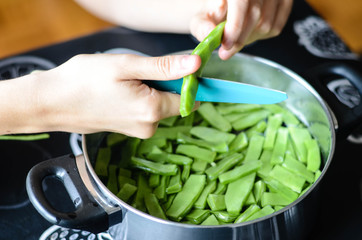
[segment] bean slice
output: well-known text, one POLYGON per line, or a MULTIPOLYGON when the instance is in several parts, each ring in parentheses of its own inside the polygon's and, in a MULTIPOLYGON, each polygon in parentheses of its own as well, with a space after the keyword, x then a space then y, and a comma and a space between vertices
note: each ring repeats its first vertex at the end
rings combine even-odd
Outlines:
POLYGON ((167 209, 166 215, 172 219, 176 221, 180 221, 187 213, 192 207, 200 195, 205 185, 206 181, 206 175, 199 175, 191 174, 185 183, 182 189, 176 196, 173 202, 168 210, 167 209))

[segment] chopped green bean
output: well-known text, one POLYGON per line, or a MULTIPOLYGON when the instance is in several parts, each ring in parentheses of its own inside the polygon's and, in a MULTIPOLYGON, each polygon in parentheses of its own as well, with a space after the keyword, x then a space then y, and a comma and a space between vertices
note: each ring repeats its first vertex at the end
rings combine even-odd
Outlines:
POLYGON ((313 183, 314 181, 315 176, 314 176, 313 172, 309 171, 305 165, 301 162, 295 159, 289 155, 287 155, 284 162, 283 162, 282 166, 294 173, 302 177, 307 181, 310 183, 313 183))
POLYGON ((168 186, 169 180, 169 176, 163 175, 162 177, 161 175, 160 183, 154 190, 153 192, 156 196, 161 202, 165 202, 167 199, 166 187, 168 186))
POLYGON ((164 139, 164 138, 172 140, 176 140, 177 139, 177 135, 178 133, 189 134, 190 130, 191 130, 191 126, 176 126, 172 127, 158 127, 154 135, 151 139, 158 138, 164 139))
POLYGON ((186 181, 182 189, 176 196, 172 204, 165 214, 174 220, 179 221, 185 216, 192 207, 200 195, 205 185, 206 181, 206 175, 199 175, 191 174, 189 178, 186 181))
POLYGON ((258 135, 257 136, 256 134, 252 136, 249 141, 249 145, 247 149, 246 156, 245 154, 244 162, 252 161, 254 160, 258 160, 262 152, 263 148, 264 138, 265 140, 264 136, 258 135))
POLYGON ((279 165, 275 165, 275 166, 270 173, 271 178, 272 177, 283 184, 291 189, 296 192, 299 193, 301 192, 305 183, 305 179, 299 176, 294 174, 285 168, 279 165))
POLYGON ((269 111, 265 110, 257 110, 259 111, 252 112, 244 117, 241 118, 237 120, 232 123, 232 127, 237 131, 239 131, 250 127, 254 125, 267 117, 270 113, 269 111))
POLYGON ((283 163, 284 159, 284 156, 287 148, 288 136, 289 136, 288 131, 286 128, 282 127, 280 127, 277 131, 275 143, 273 147, 273 150, 270 162, 271 162, 272 165, 279 164, 283 163))
POLYGON ((216 218, 217 218, 219 222, 228 223, 232 223, 238 216, 239 215, 234 215, 229 213, 226 211, 213 211, 212 214, 214 214, 216 218))
POLYGON ((234 166, 242 159, 243 155, 239 153, 235 153, 231 155, 227 157, 226 157, 218 162, 215 166, 209 167, 209 168, 205 170, 205 172, 210 180, 216 180, 219 175, 228 170, 234 166))
POLYGON ((191 137, 184 134, 180 132, 177 137, 177 142, 185 144, 192 144, 201 147, 206 148, 213 151, 222 153, 223 152, 227 152, 229 148, 228 149, 228 145, 224 142, 210 142, 205 140, 197 139, 191 137))
POLYGON ((117 172, 117 165, 110 164, 108 167, 108 176, 107 187, 112 193, 116 194, 118 193, 117 172))
POLYGON ((240 178, 250 174, 250 173, 255 172, 259 169, 261 165, 261 161, 249 161, 240 166, 238 166, 228 171, 223 173, 218 177, 221 184, 228 184, 240 178))
POLYGON ((122 134, 115 133, 111 133, 107 135, 107 146, 110 147, 114 146, 118 144, 119 144, 127 139, 127 136, 122 134))
POLYGON ((183 154, 190 157, 197 158, 198 158, 207 162, 210 163, 214 161, 216 156, 216 152, 203 148, 193 145, 184 144, 180 144, 176 149, 176 153, 183 154))
POLYGON ((294 148, 297 155, 298 160, 304 163, 307 163, 307 150, 305 145, 304 142, 311 139, 311 136, 308 130, 309 129, 298 127, 288 127, 289 132, 291 137, 294 148))
POLYGON ((118 181, 118 186, 120 190, 125 184, 127 184, 136 185, 136 181, 132 178, 120 175, 119 174, 117 179, 118 181))
POLYGON ((212 211, 219 211, 224 210, 226 209, 225 200, 225 195, 215 194, 209 194, 207 198, 207 202, 209 207, 210 207, 212 211))
POLYGON ((173 164, 163 164, 155 162, 150 161, 143 159, 135 157, 132 157, 131 159, 131 163, 133 167, 140 169, 141 169, 150 173, 158 174, 163 175, 175 175, 177 172, 177 165, 173 164))
POLYGON ((305 144, 307 151, 307 169, 310 171, 315 172, 320 169, 321 163, 321 156, 319 147, 318 143, 315 139, 305 140, 305 144))
POLYGON ((269 177, 268 177, 264 179, 264 180, 266 184, 271 191, 280 193, 281 194, 288 199, 292 201, 294 201, 298 198, 298 194, 292 190, 276 180, 273 179, 269 177))
POLYGON ((258 182, 255 182, 253 189, 253 191, 256 203, 260 203, 261 199, 262 196, 265 191, 266 193, 266 185, 264 181, 260 180, 256 181, 258 182))
POLYGON ((257 212, 260 211, 260 207, 258 205, 254 204, 255 205, 250 205, 247 209, 238 216, 234 222, 235 223, 240 223, 244 222, 251 216, 257 212))
POLYGON ((212 213, 208 218, 201 223, 201 225, 218 225, 220 224, 217 219, 212 213))
POLYGON ((195 224, 199 224, 203 222, 210 214, 210 212, 209 210, 199 209, 195 209, 190 212, 190 213, 185 216, 186 220, 190 221, 195 224))
POLYGON ((134 185, 127 183, 120 189, 121 190, 117 193, 117 197, 124 201, 124 202, 128 202, 128 201, 133 194, 137 191, 137 187, 134 185))
POLYGON ((206 161, 198 159, 197 157, 193 162, 191 166, 191 170, 197 173, 204 173, 205 170, 208 164, 206 161))
POLYGON ((275 210, 270 206, 266 206, 261 209, 261 210, 256 212, 250 216, 250 217, 246 219, 246 221, 250 221, 255 219, 263 217, 271 214, 274 213, 275 210))
POLYGON ((99 148, 95 164, 95 171, 98 176, 106 178, 108 177, 108 165, 110 161, 111 157, 111 149, 108 147, 104 147, 106 148, 99 148))
POLYGON ((275 137, 276 139, 277 132, 282 123, 282 115, 278 114, 276 114, 268 116, 268 121, 267 126, 265 132, 265 139, 263 148, 266 149, 273 149, 274 145, 275 137))
POLYGON ((246 132, 242 132, 238 134, 235 139, 231 142, 229 147, 229 151, 235 151, 239 152, 245 148, 247 147, 248 143, 248 139, 246 134, 244 133, 246 132))
POLYGON ((214 128, 207 127, 201 126, 196 126, 192 128, 191 127, 190 134, 194 136, 207 141, 222 142, 226 142, 224 143, 229 144, 235 139, 236 135, 235 134, 221 131, 214 128))
POLYGON ((145 196, 145 204, 148 212, 153 216, 166 220, 167 218, 162 208, 159 203, 157 198, 155 194, 151 193, 146 193, 145 196))
POLYGON ((291 203, 292 201, 286 198, 282 195, 278 193, 268 192, 264 192, 261 199, 261 206, 264 207, 268 205, 275 206, 279 205, 280 206, 285 206, 291 203))
POLYGON ((168 185, 166 189, 166 193, 169 194, 177 193, 181 191, 182 187, 181 175, 181 171, 179 170, 178 170, 176 175, 172 176, 171 177, 168 185))
POLYGON ((228 212, 235 215, 239 213, 240 213, 241 210, 253 186, 255 178, 255 173, 252 173, 228 184, 227 190, 225 194, 225 201, 226 207, 228 212))
POLYGON ((230 132, 232 128, 232 127, 228 121, 220 114, 217 111, 212 103, 207 102, 200 105, 199 109, 197 110, 204 119, 210 123, 210 125, 211 125, 217 129, 226 132, 230 132))
POLYGON ((148 182, 149 186, 153 188, 158 186, 160 183, 160 175, 158 174, 153 174, 151 173, 149 177, 149 178, 148 182))
POLYGON ((261 108, 261 105, 257 104, 229 104, 225 105, 221 105, 217 106, 217 111, 224 115, 226 114, 233 113, 240 113, 249 112, 261 108))
POLYGON ((212 193, 215 190, 216 186, 216 181, 210 181, 205 187, 197 200, 194 205, 194 208, 197 209, 204 209, 206 207, 207 199, 208 195, 212 193))

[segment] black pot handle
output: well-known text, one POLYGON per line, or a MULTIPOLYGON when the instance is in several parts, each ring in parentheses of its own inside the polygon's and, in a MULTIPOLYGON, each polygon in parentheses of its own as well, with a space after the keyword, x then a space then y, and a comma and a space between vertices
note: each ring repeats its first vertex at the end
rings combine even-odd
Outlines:
POLYGON ((26 181, 26 188, 31 202, 38 212, 46 219, 53 224, 68 228, 84 230, 95 233, 106 231, 109 227, 108 216, 104 209, 96 202, 94 198, 87 189, 82 180, 77 169, 76 163, 76 159, 74 155, 67 155, 64 156, 48 160, 35 165, 28 173, 26 181), (45 195, 42 185, 44 178, 51 176, 60 179, 68 193, 75 207, 75 211, 71 212, 62 212, 58 211, 50 204, 45 195))
POLYGON ((329 62, 308 70, 303 76, 317 91, 328 104, 338 120, 337 139, 345 139, 355 129, 362 123, 362 98, 360 97, 361 101, 357 106, 350 107, 341 102, 332 91, 328 89, 327 84, 332 81, 341 78, 348 80, 355 88, 360 96, 362 96, 362 66, 358 63, 352 63, 329 62))

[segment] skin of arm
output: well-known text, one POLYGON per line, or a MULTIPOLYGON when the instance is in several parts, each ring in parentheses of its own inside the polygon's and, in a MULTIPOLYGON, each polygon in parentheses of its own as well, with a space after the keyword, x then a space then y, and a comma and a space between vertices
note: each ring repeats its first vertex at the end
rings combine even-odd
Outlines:
POLYGON ((280 34, 286 23, 292 8, 293 0, 171 0, 134 0, 130 1, 120 0, 75 0, 81 5, 95 15, 112 23, 134 29, 144 31, 160 32, 191 33, 201 42, 214 27, 222 21, 227 20, 225 26, 222 44, 219 50, 219 57, 225 61, 241 50, 244 46, 257 40, 271 38, 280 34))
POLYGON ((205 7, 206 0, 155 0, 74 0, 80 5, 96 16, 113 23, 126 27, 142 31, 161 32, 188 33, 190 32, 190 24, 192 17, 196 15, 199 11, 205 7))
POLYGON ((176 79, 194 72, 200 67, 201 59, 197 56, 184 56, 146 57, 124 54, 93 54, 89 55, 77 55, 58 67, 50 70, 31 74, 14 79, 0 81, 0 134, 31 133, 58 131, 82 133, 91 133, 103 131, 119 132, 131 136, 142 138, 148 138, 152 136, 157 128, 159 120, 179 114, 180 95, 155 90, 142 83, 141 79, 167 80, 176 79))

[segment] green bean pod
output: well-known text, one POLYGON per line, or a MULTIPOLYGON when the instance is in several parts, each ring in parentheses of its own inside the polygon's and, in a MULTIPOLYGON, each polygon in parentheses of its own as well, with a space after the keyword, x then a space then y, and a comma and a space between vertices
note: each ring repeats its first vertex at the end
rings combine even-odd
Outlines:
POLYGON ((199 43, 195 49, 193 50, 192 55, 199 55, 202 62, 200 68, 195 73, 188 75, 184 77, 181 92, 180 113, 182 117, 186 117, 191 113, 195 103, 196 94, 198 89, 198 81, 197 77, 201 76, 201 74, 212 53, 221 43, 224 27, 226 22, 224 21, 216 26, 203 41, 199 43))

